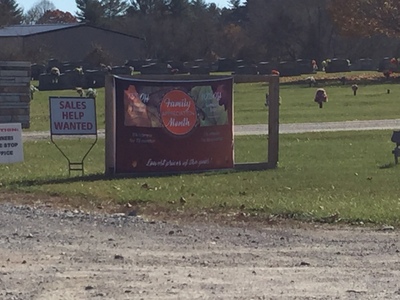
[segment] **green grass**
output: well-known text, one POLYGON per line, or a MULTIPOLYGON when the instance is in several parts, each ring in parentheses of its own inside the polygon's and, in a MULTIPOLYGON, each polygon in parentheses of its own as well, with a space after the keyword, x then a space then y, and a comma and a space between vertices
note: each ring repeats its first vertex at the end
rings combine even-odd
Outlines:
MULTIPOLYGON (((382 119, 392 119, 399 118, 398 104, 400 92, 400 85, 395 83, 359 85, 358 95, 354 97, 350 84, 343 86, 336 82, 329 85, 319 84, 326 89, 329 99, 323 109, 319 109, 317 104, 313 101, 316 87, 309 88, 307 84, 291 84, 281 83, 280 88, 280 94, 282 98, 282 103, 280 107, 280 123, 319 122, 382 119), (391 93, 386 93, 389 88, 391 93)), ((268 90, 268 83, 242 83, 234 85, 234 121, 236 125, 251 124, 266 124, 268 120, 268 109, 264 106, 265 94, 268 90)), ((29 131, 49 130, 49 113, 48 100, 50 96, 79 96, 75 90, 64 90, 62 91, 39 91, 34 94, 34 99, 31 103, 31 125, 29 131)), ((105 108, 104 88, 97 89, 98 94, 96 104, 98 128, 105 128, 105 108)), ((338 77, 342 74, 335 74, 330 76, 338 77)))
MULTIPOLYGON (((317 104, 313 101, 316 88, 311 88, 306 85, 288 85, 280 84, 280 95, 282 99, 282 103, 280 106, 280 123, 326 122, 333 121, 367 120, 380 119, 394 119, 400 117, 400 110, 397 109, 400 92, 400 85, 396 84, 363 85, 359 85, 357 96, 354 96, 350 86, 348 85, 343 86, 339 85, 323 86, 327 92, 328 96, 328 102, 324 104, 324 108, 319 109, 317 104), (387 89, 391 90, 391 94, 387 94, 387 89)), ((235 124, 258 124, 267 123, 267 113, 268 109, 264 107, 265 93, 268 88, 267 84, 257 83, 251 84, 235 84, 235 124)))
MULTIPOLYGON (((364 131, 360 132, 314 133, 281 136, 279 167, 275 170, 251 172, 216 172, 173 176, 111 179, 104 176, 104 140, 100 140, 85 161, 85 176, 81 177, 79 172, 68 176, 67 161, 49 141, 24 142, 25 163, 0 165, 2 191, 12 191, 77 197, 95 205, 99 203, 129 203, 138 204, 144 212, 147 207, 157 206, 159 210, 168 212, 209 210, 226 212, 242 210, 246 213, 263 217, 274 215, 306 220, 319 220, 337 213, 343 221, 400 225, 400 198, 398 194, 398 179, 400 167, 393 164, 393 144, 390 140, 391 131, 364 131), (187 202, 184 207, 179 204, 180 197, 186 198, 187 202)), ((265 136, 247 136, 235 138, 235 162, 266 160, 265 136)), ((60 141, 61 145, 72 159, 74 155, 77 160, 85 153, 90 141, 83 139, 78 142, 60 141)))
MULTIPOLYGON (((108 178, 104 176, 104 140, 100 139, 84 161, 85 175, 81 176, 80 172, 73 172, 69 177, 67 161, 50 141, 24 142, 25 162, 0 166, 1 192, 13 191, 38 195, 44 194, 71 198, 94 205, 109 203, 123 204, 128 202, 138 206, 144 212, 154 209, 168 213, 209 211, 229 213, 241 211, 248 215, 265 220, 271 216, 281 216, 310 221, 323 219, 336 214, 345 222, 358 222, 400 225, 400 198, 398 194, 398 178, 400 167, 393 164, 391 131, 362 131, 358 132, 312 133, 280 136, 279 167, 274 170, 251 172, 213 172, 172 176, 132 178, 108 178), (184 206, 178 203, 182 196, 188 201, 184 206)), ((337 83, 324 86, 330 99, 321 110, 313 101, 316 88, 310 88, 305 84, 281 84, 280 91, 282 102, 280 109, 280 123, 317 122, 399 118, 399 113, 397 109, 400 86, 395 83, 359 85, 358 95, 354 97, 350 85, 342 86, 337 83)), ((234 84, 235 124, 267 123, 267 108, 263 105, 268 87, 266 83, 234 84)), ((235 138, 235 162, 267 161, 266 136, 242 136, 235 138)), ((31 103, 31 130, 49 130, 48 96, 78 96, 75 90, 36 92, 31 103)), ((89 139, 63 140, 57 141, 72 162, 79 162, 93 141, 89 139)), ((97 105, 98 127, 104 129, 104 89, 98 89, 97 105)), ((337 77, 341 74, 332 74, 337 77)))

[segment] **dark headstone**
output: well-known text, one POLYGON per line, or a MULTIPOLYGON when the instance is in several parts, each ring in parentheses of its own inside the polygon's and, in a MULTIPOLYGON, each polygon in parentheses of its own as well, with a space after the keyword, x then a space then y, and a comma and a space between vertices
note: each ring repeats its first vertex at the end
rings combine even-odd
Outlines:
POLYGON ((278 70, 280 74, 280 76, 297 76, 301 75, 299 68, 297 67, 297 63, 294 61, 281 61, 278 66, 278 70))
POLYGON ((166 63, 153 63, 146 65, 142 66, 141 73, 142 74, 153 74, 151 75, 160 74, 172 74, 171 71, 172 71, 172 67, 166 63))
POLYGON ((132 67, 135 69, 133 70, 140 72, 143 65, 146 65, 150 63, 145 60, 139 59, 130 59, 125 62, 125 66, 132 67))
POLYGON ((352 62, 351 69, 353 71, 372 71, 376 70, 376 65, 375 65, 373 60, 369 58, 363 58, 356 60, 353 64, 352 62))
POLYGON ((62 74, 65 77, 63 81, 64 82, 70 86, 67 88, 84 87, 85 87, 85 77, 84 73, 79 73, 78 71, 74 70, 69 70, 62 74))
POLYGON ((258 73, 257 66, 253 65, 240 65, 242 66, 238 66, 235 70, 235 74, 253 75, 257 75, 258 73))
POLYGON ((166 62, 171 68, 174 72, 176 74, 185 74, 189 73, 189 69, 186 67, 185 67, 183 62, 170 60, 166 62))
POLYGON ((104 87, 105 85, 105 80, 106 72, 103 70, 86 70, 84 74, 85 86, 87 88, 97 88, 104 87))
POLYGON ((217 70, 219 72, 231 72, 235 70, 236 66, 236 61, 232 59, 226 58, 219 58, 217 62, 218 67, 217 70))
POLYGON ((46 70, 47 73, 51 73, 50 72, 53 67, 55 67, 59 69, 61 68, 61 62, 60 64, 59 60, 55 59, 49 59, 47 63, 46 70))
POLYGON ((390 70, 391 66, 391 64, 390 60, 392 60, 388 57, 383 58, 379 63, 378 70, 380 72, 382 72, 388 70, 390 70))
POLYGON ((51 90, 60 90, 59 79, 54 76, 54 75, 45 73, 47 74, 40 74, 39 77, 39 87, 38 87, 40 91, 51 90))
POLYGON ((312 60, 308 59, 297 59, 296 62, 298 70, 301 74, 311 74, 315 73, 314 68, 313 70, 312 60))
POLYGON ((46 73, 46 66, 42 64, 32 64, 31 67, 31 77, 33 80, 37 80, 39 79, 39 75, 42 74, 46 73))
POLYGON ((341 59, 335 58, 327 61, 327 65, 325 68, 325 72, 328 73, 345 72, 349 72, 350 70, 350 61, 346 59, 341 59))
POLYGON ((111 73, 115 75, 131 75, 132 69, 127 66, 115 66, 111 68, 111 73))
POLYGON ((267 75, 271 74, 272 70, 277 70, 277 68, 278 68, 276 63, 268 62, 259 62, 257 66, 258 72, 261 75, 267 75))
POLYGON ((197 75, 209 75, 210 73, 210 69, 209 67, 199 66, 192 66, 190 69, 190 74, 197 75))

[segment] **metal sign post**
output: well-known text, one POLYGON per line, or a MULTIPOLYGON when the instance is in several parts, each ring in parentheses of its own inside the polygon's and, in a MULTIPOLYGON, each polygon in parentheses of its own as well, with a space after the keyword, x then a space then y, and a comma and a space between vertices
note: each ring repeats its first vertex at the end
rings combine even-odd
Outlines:
POLYGON ((81 171, 84 175, 84 160, 97 142, 98 138, 97 130, 95 98, 73 97, 49 97, 50 119, 50 125, 51 141, 68 161, 69 175, 71 174, 71 171, 81 171), (53 136, 95 136, 94 142, 91 145, 80 161, 72 162, 58 144, 54 141, 53 136))

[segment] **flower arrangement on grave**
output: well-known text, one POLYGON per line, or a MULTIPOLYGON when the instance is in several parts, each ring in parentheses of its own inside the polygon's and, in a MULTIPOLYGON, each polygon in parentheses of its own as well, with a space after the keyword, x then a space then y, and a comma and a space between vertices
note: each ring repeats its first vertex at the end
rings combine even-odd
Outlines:
POLYGON ((310 76, 305 79, 306 83, 310 86, 309 87, 315 86, 316 84, 316 78, 315 80, 314 76, 310 76))
POLYGON ((385 70, 384 72, 383 70, 383 75, 384 75, 386 79, 389 79, 391 75, 393 72, 390 70, 385 70))
POLYGON ((318 88, 320 89, 317 89, 314 99, 314 101, 318 103, 319 104, 319 108, 322 108, 324 102, 328 102, 328 97, 326 91, 322 88, 318 88))
POLYGON ((87 98, 91 98, 96 99, 97 95, 97 93, 96 89, 90 88, 86 91, 85 95, 87 98))
POLYGON ((354 96, 356 96, 357 91, 358 89, 358 85, 357 84, 353 84, 351 87, 353 91, 354 96))
POLYGON ((280 76, 280 72, 277 70, 273 69, 271 72, 272 75, 275 75, 280 76))

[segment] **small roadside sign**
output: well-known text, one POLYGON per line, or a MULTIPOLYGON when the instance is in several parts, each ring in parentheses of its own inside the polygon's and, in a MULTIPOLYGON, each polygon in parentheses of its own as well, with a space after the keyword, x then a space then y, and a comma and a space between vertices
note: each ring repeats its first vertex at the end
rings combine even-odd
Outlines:
POLYGON ((0 163, 4 164, 20 162, 24 161, 23 151, 22 134, 21 123, 8 123, 6 124, 0 124, 0 163))
POLYGON ((73 169, 73 171, 81 171, 83 176, 84 170, 84 161, 86 157, 96 143, 98 138, 97 133, 96 108, 94 98, 76 97, 49 97, 50 119, 50 126, 51 140, 53 143, 67 160, 69 168, 69 175, 73 169), (61 136, 63 135, 78 136, 89 135, 96 136, 90 147, 80 161, 71 161, 64 151, 57 144, 53 138, 53 136, 61 136))
POLYGON ((97 135, 97 130, 96 119, 95 102, 95 98, 71 97, 72 98, 64 97, 50 97, 50 103, 51 135, 97 135))

